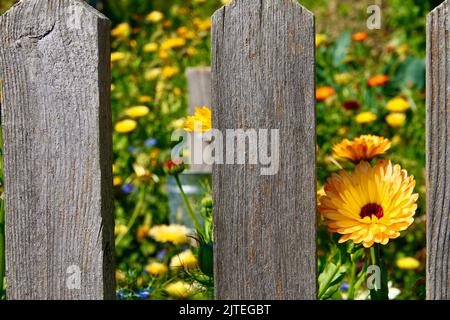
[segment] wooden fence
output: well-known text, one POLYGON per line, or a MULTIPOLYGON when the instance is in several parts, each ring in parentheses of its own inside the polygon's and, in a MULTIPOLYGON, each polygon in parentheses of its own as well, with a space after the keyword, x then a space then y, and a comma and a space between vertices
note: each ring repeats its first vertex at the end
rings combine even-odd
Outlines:
MULTIPOLYGON (((81 0, 23 0, 0 18, 0 68, 3 88, 2 109, 7 251, 7 293, 9 299, 112 299, 115 295, 113 254, 114 250, 112 204, 109 21, 81 0)), ((215 205, 215 273, 216 297, 222 299, 315 299, 317 295, 316 248, 315 68, 314 15, 292 0, 235 0, 214 14, 212 34, 212 86, 213 126, 219 129, 278 129, 281 136, 279 174, 262 176, 258 165, 215 165, 213 169, 213 185, 215 205)), ((428 21, 427 122, 428 229, 427 299, 450 299, 450 207, 450 149, 448 129, 450 125, 449 38, 449 0, 430 14, 428 21)))

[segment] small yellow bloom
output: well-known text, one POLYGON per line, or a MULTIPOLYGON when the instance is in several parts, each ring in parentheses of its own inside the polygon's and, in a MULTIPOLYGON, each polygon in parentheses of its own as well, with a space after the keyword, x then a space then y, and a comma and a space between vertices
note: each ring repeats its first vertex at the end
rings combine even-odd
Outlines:
POLYGON ((390 126, 395 129, 398 128, 402 127, 405 124, 406 120, 406 115, 403 113, 391 113, 385 117, 385 119, 389 126, 390 126))
POLYGON ((116 270, 115 275, 115 277, 117 282, 121 282, 125 280, 126 278, 126 277, 124 272, 120 270, 116 270))
POLYGON ((136 107, 132 107, 125 110, 125 114, 130 117, 133 118, 137 118, 145 116, 149 113, 149 108, 146 106, 134 106, 136 107))
POLYGON ((143 95, 145 96, 141 96, 138 98, 138 102, 141 103, 150 103, 152 101, 152 97, 151 96, 143 95))
POLYGON ((131 29, 129 24, 127 23, 122 23, 118 25, 113 29, 112 28, 111 35, 114 37, 125 37, 129 36, 131 29))
POLYGON ((137 122, 134 120, 128 119, 118 122, 115 126, 115 130, 120 133, 127 133, 131 132, 135 130, 137 126, 137 122))
POLYGON ((354 162, 358 162, 362 160, 370 160, 377 156, 385 153, 391 146, 391 142, 386 138, 373 135, 361 135, 361 136, 351 141, 345 138, 342 142, 333 145, 333 156, 349 160, 354 162))
POLYGON ((339 74, 335 74, 333 78, 334 78, 334 80, 337 84, 344 85, 349 84, 353 77, 351 73, 341 73, 339 74))
POLYGON ((406 270, 414 270, 420 267, 420 262, 416 259, 412 257, 405 257, 397 259, 396 264, 399 269, 406 270))
POLYGON ((182 94, 182 90, 180 88, 176 87, 173 91, 176 96, 181 96, 182 94))
POLYGON ((197 53, 197 49, 194 47, 189 47, 186 52, 189 57, 191 57, 195 55, 197 53))
POLYGON ((128 231, 128 230, 127 226, 126 226, 122 224, 116 224, 114 229, 114 233, 117 237, 117 235, 121 235, 127 233, 128 231))
POLYGON ((159 53, 159 58, 163 60, 167 59, 169 58, 169 54, 167 50, 160 50, 159 53))
POLYGON ((111 62, 116 62, 122 60, 126 57, 126 54, 123 52, 115 52, 111 53, 111 62))
POLYGON ((362 112, 355 117, 356 122, 360 124, 368 124, 376 120, 377 118, 377 117, 374 113, 370 112, 362 112))
POLYGON ((187 299, 192 293, 191 284, 188 283, 183 281, 179 281, 168 284, 165 288, 165 291, 172 297, 178 299, 187 299))
POLYGON ((113 179, 113 186, 120 186, 122 184, 122 180, 120 176, 115 176, 113 179))
POLYGON ((317 34, 315 38, 315 45, 316 47, 320 47, 323 44, 327 42, 328 38, 329 37, 325 34, 317 34))
POLYGON ((182 129, 184 127, 186 120, 183 118, 175 120, 174 120, 170 123, 170 127, 174 129, 182 129))
POLYGON ((151 228, 148 234, 157 241, 165 243, 166 242, 170 242, 174 244, 184 244, 190 242, 188 237, 191 233, 190 229, 183 225, 172 224, 170 225, 158 225, 151 228))
POLYGON ((160 68, 154 68, 147 70, 144 74, 144 78, 149 81, 151 81, 157 79, 160 75, 162 71, 162 69, 160 68))
POLYGON ((192 132, 206 132, 211 130, 212 126, 212 114, 210 109, 206 107, 201 107, 203 108, 196 107, 195 110, 195 115, 193 116, 189 116, 186 121, 184 125, 184 129, 187 131, 192 132))
POLYGON ((181 269, 190 268, 196 266, 199 262, 190 249, 187 250, 182 252, 172 258, 170 262, 170 268, 175 269, 181 269))
POLYGON ((161 276, 167 273, 168 272, 168 268, 167 265, 164 264, 159 262, 152 262, 145 267, 145 271, 149 273, 151 275, 157 277, 157 276, 161 276))
POLYGON ((183 47, 186 43, 186 40, 182 38, 172 38, 165 40, 161 45, 161 49, 164 50, 179 48, 183 47))
POLYGON ((149 22, 153 23, 157 23, 164 19, 164 14, 162 12, 156 11, 154 11, 147 15, 146 20, 149 22))
POLYGON ((388 101, 387 106, 386 104, 386 109, 392 112, 404 112, 409 109, 410 106, 408 101, 403 98, 399 97, 397 97, 388 101))
POLYGON ((143 51, 147 53, 152 53, 157 51, 158 49, 158 44, 153 42, 149 43, 148 43, 143 46, 143 51))
POLYGON ((209 19, 206 19, 198 23, 197 26, 200 32, 202 31, 206 31, 210 29, 211 29, 211 19, 207 18, 209 19))
POLYGON ((178 67, 177 67, 168 66, 164 67, 161 74, 164 79, 169 79, 179 74, 180 70, 178 67))

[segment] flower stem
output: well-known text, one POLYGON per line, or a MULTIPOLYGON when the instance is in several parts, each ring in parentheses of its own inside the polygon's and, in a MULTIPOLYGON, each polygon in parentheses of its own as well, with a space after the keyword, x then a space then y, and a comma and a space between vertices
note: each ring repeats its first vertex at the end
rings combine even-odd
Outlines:
POLYGON ((4 284, 5 272, 5 268, 6 264, 5 262, 6 258, 5 253, 6 252, 5 247, 5 222, 4 207, 4 203, 3 199, 0 199, 0 298, 1 300, 5 292, 4 284))
POLYGON ((127 225, 127 231, 124 233, 119 235, 116 240, 115 243, 116 247, 121 242, 123 238, 127 235, 133 226, 137 218, 140 214, 144 206, 145 200, 145 187, 141 186, 139 195, 138 196, 138 200, 131 217, 127 225))
POLYGON ((180 178, 178 174, 175 174, 174 177, 176 181, 178 187, 180 191, 181 196, 189 214, 195 226, 195 227, 200 234, 202 233, 202 229, 199 221, 192 208, 191 204, 190 204, 181 184, 180 178))
POLYGON ((353 258, 354 258, 352 253, 351 258, 351 265, 350 276, 349 285, 348 296, 348 300, 354 300, 355 292, 355 287, 356 269, 356 264, 353 258))
POLYGON ((372 301, 373 300, 389 300, 388 293, 388 286, 387 271, 386 266, 381 256, 381 247, 378 243, 377 245, 370 248, 370 253, 372 265, 378 266, 380 269, 380 287, 375 288, 370 291, 372 301))

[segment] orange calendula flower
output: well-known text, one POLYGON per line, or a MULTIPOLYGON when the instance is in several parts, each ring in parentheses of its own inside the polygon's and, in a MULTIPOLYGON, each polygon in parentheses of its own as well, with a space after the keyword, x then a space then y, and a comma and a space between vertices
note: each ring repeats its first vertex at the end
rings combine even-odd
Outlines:
POLYGON ((364 160, 370 160, 374 158, 379 155, 384 154, 391 146, 391 142, 386 138, 373 135, 361 135, 361 136, 351 141, 347 139, 345 139, 341 142, 333 146, 333 156, 346 159, 354 162, 358 162, 364 160))
POLYGON ((365 32, 358 32, 354 34, 353 33, 352 39, 353 41, 358 42, 362 42, 366 40, 368 36, 369 35, 365 32))
POLYGON ((378 75, 371 77, 368 81, 368 85, 372 87, 378 86, 382 86, 388 83, 389 81, 389 77, 386 75, 378 75))
POLYGON ((324 187, 325 195, 320 198, 319 210, 324 219, 329 231, 341 234, 340 243, 350 240, 357 244, 362 243, 364 247, 369 248, 376 242, 385 245, 392 239, 399 237, 401 231, 406 230, 414 221, 413 217, 417 208, 418 194, 412 194, 416 183, 412 176, 408 177, 407 172, 398 165, 392 165, 391 161, 381 160, 373 167, 368 163, 364 161, 357 165, 353 174, 342 170, 339 175, 335 174, 328 179, 324 187))
POLYGON ((335 90, 333 87, 327 86, 323 86, 316 89, 316 98, 318 101, 322 101, 327 99, 335 94, 335 90))
POLYGON ((184 129, 187 131, 192 132, 206 132, 211 130, 212 126, 212 114, 210 109, 204 106, 203 108, 196 107, 195 115, 193 116, 189 116, 186 121, 184 125, 184 129))

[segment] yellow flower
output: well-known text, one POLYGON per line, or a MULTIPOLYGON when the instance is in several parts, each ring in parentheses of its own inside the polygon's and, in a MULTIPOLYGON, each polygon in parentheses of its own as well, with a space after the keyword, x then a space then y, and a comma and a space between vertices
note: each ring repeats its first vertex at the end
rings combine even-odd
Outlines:
POLYGON ((406 120, 406 115, 403 113, 391 113, 385 117, 385 119, 389 126, 390 126, 395 129, 400 127, 403 126, 406 120))
POLYGON ((158 49, 158 44, 156 43, 150 42, 152 43, 148 43, 143 46, 143 51, 147 53, 152 53, 157 51, 158 49))
POLYGON ((315 45, 316 47, 320 47, 323 44, 327 42, 328 38, 329 37, 325 34, 317 34, 315 38, 315 45))
POLYGON ((122 180, 120 176, 115 176, 113 179, 113 186, 118 186, 122 184, 122 180))
POLYGON ((377 156, 385 153, 391 146, 391 142, 386 138, 373 135, 361 135, 361 136, 351 141, 347 139, 345 139, 341 142, 333 146, 333 156, 346 159, 354 162, 358 162, 362 160, 370 160, 377 156))
POLYGON ((115 126, 115 130, 120 133, 127 133, 131 132, 135 130, 137 126, 137 122, 134 120, 128 119, 118 122, 115 126))
POLYGON ((344 85, 350 83, 353 77, 351 73, 341 73, 339 74, 335 74, 333 78, 334 78, 334 80, 337 84, 344 85))
POLYGON ((403 98, 399 97, 397 97, 388 101, 387 106, 386 104, 386 109, 392 112, 404 112, 409 109, 410 105, 409 105, 408 101, 403 98))
POLYGON ((326 195, 320 198, 319 210, 325 220, 324 224, 328 226, 329 231, 341 234, 340 243, 350 240, 357 244, 362 243, 364 247, 369 248, 376 242, 385 245, 392 239, 399 237, 401 231, 406 230, 414 221, 413 217, 417 208, 418 194, 412 194, 416 182, 412 176, 408 177, 407 172, 398 165, 392 165, 390 161, 380 160, 373 168, 369 163, 364 161, 358 164, 353 173, 349 173, 344 170, 328 179, 324 188, 326 195))
POLYGON ((182 38, 172 38, 165 40, 161 45, 161 49, 166 50, 170 49, 179 48, 183 47, 186 43, 186 40, 182 38))
POLYGON ((160 50, 159 53, 159 59, 160 57, 163 61, 164 60, 168 58, 169 58, 169 53, 165 50, 160 50))
POLYGON ((149 108, 146 106, 134 106, 136 107, 132 107, 125 110, 125 114, 130 117, 135 118, 142 117, 148 114, 149 112, 149 108))
POLYGON ((157 23, 164 19, 164 14, 162 12, 156 11, 154 11, 147 15, 146 19, 148 22, 157 23))
POLYGON ((174 129, 182 129, 184 127, 186 120, 183 118, 175 120, 174 120, 170 123, 170 127, 174 129))
POLYGON ((412 257, 405 257, 397 259, 396 264, 399 269, 406 270, 413 270, 419 268, 420 264, 420 262, 416 259, 412 257))
POLYGON ((138 98, 138 102, 141 103, 150 103, 152 101, 152 97, 151 96, 143 95, 145 96, 141 96, 138 98))
POLYGON ((170 262, 170 268, 175 269, 181 269, 190 268, 196 266, 198 263, 197 259, 194 255, 190 249, 187 250, 182 252, 172 258, 170 262))
POLYGON ((210 29, 211 27, 211 19, 207 18, 209 19, 202 20, 204 21, 198 21, 200 22, 196 23, 199 30, 200 31, 206 31, 210 29))
POLYGON ((121 282, 125 280, 126 278, 126 276, 124 272, 120 270, 116 270, 115 275, 116 280, 117 282, 121 282))
POLYGON ((113 29, 112 28, 111 35, 114 37, 127 37, 130 33, 131 29, 129 24, 127 23, 122 23, 118 25, 113 29))
POLYGON ((178 299, 187 299, 192 293, 191 286, 192 285, 188 283, 183 281, 178 281, 169 284, 165 287, 165 291, 172 297, 178 299))
POLYGON ((194 47, 189 47, 186 52, 188 56, 192 57, 193 56, 197 53, 197 49, 194 47))
POLYGON ((162 71, 162 69, 160 68, 153 68, 151 69, 146 71, 144 75, 144 78, 147 80, 151 81, 157 79, 160 75, 162 71))
POLYGON ((168 66, 164 67, 161 74, 162 74, 163 78, 168 79, 169 79, 177 75, 180 71, 178 67, 177 67, 168 66))
POLYGON ((165 264, 158 262, 153 262, 149 264, 144 268, 146 272, 153 276, 160 276, 165 274, 168 272, 168 268, 165 264))
POLYGON ((368 124, 376 120, 377 118, 377 117, 374 113, 370 112, 362 112, 355 117, 356 122, 360 124, 368 124))
POLYGON ((188 237, 192 231, 184 225, 170 224, 172 225, 158 225, 151 228, 148 234, 157 241, 160 242, 170 242, 174 244, 182 244, 190 242, 188 237))
POLYGON ((126 226, 122 224, 117 224, 114 229, 114 233, 116 236, 119 235, 125 234, 128 230, 127 226, 126 226))
POLYGON ((111 62, 116 62, 122 60, 126 57, 126 54, 123 52, 115 52, 111 53, 111 62))
POLYGON ((203 108, 196 107, 195 110, 195 115, 193 116, 189 116, 186 121, 184 125, 184 129, 187 131, 192 132, 206 132, 211 130, 212 126, 212 116, 211 111, 210 109, 206 107, 201 107, 203 108))
POLYGON ((228 4, 233 0, 221 0, 222 4, 224 5, 228 4))
POLYGON ((182 94, 182 90, 179 88, 177 87, 173 89, 173 91, 176 96, 181 96, 182 94))

